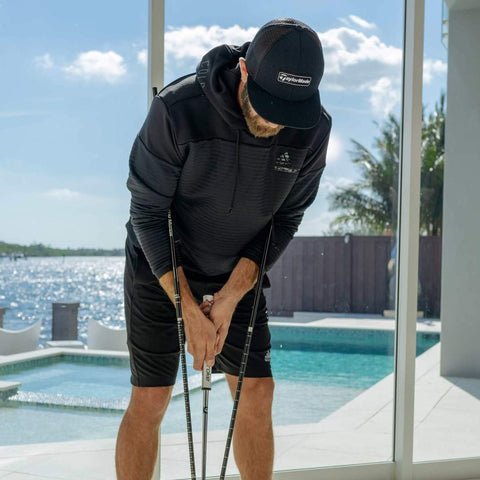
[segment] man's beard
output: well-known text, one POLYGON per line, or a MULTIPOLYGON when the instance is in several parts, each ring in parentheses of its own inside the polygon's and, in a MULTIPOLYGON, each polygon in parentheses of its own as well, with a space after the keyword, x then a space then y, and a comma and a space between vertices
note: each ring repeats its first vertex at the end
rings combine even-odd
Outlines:
POLYGON ((281 124, 273 128, 259 123, 261 122, 260 117, 254 113, 253 109, 249 100, 249 98, 246 84, 245 83, 240 93, 240 106, 246 123, 249 129, 250 133, 256 137, 269 137, 277 134, 283 127, 281 124))

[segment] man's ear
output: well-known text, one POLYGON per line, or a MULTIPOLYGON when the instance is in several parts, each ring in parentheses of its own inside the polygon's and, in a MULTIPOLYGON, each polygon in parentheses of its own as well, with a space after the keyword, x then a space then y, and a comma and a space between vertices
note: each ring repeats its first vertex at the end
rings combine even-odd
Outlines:
POLYGON ((246 82, 248 75, 246 68, 245 58, 244 57, 240 57, 239 60, 240 69, 241 73, 241 78, 242 82, 246 82))

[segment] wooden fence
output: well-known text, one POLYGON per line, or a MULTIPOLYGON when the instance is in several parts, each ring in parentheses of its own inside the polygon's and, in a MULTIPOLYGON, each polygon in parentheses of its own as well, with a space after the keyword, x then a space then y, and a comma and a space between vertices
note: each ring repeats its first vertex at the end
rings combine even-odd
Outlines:
MULTIPOLYGON (((384 310, 394 309, 395 277, 389 274, 388 265, 396 238, 389 236, 357 236, 348 235, 325 237, 294 237, 282 256, 268 273, 272 287, 265 290, 270 314, 275 315, 290 315, 294 311, 366 313, 382 314, 384 310)), ((418 309, 424 311, 425 316, 440 316, 441 272, 441 237, 420 237, 419 286, 418 309)))

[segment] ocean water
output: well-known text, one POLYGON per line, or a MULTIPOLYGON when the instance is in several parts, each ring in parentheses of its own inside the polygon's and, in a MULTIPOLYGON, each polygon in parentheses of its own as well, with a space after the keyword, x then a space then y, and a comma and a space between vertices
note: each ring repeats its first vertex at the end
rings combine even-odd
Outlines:
POLYGON ((4 328, 15 330, 23 329, 41 319, 42 323, 39 343, 42 344, 51 339, 52 323, 52 302, 76 301, 80 303, 78 315, 78 338, 87 344, 87 326, 89 317, 97 320, 108 326, 125 328, 123 289, 123 276, 125 257, 112 257, 35 257, 13 261, 8 259, 0 259, 0 307, 7 307, 4 319, 4 328))

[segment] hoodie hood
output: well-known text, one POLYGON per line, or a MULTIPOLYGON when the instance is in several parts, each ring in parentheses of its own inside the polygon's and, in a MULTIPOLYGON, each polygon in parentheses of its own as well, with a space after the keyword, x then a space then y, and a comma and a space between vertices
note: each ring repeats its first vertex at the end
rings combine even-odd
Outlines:
MULTIPOLYGON (((222 118, 236 131, 233 183, 230 205, 227 214, 232 214, 235 205, 240 157, 241 130, 247 131, 251 136, 238 101, 238 86, 241 79, 241 74, 238 62, 240 57, 245 57, 246 53, 251 42, 246 42, 240 46, 222 44, 208 51, 196 67, 196 79, 202 87, 206 96, 222 118)), ((269 161, 273 171, 273 163, 275 159, 278 134, 273 138, 269 161)), ((273 185, 269 184, 270 199, 273 221, 273 185)))
POLYGON ((241 77, 240 70, 238 63, 240 57, 245 57, 246 53, 251 42, 246 42, 240 46, 223 44, 212 49, 206 53, 196 67, 196 78, 202 87, 207 98, 225 121, 235 129, 239 129, 248 130, 240 107, 237 100, 238 88, 241 77))

